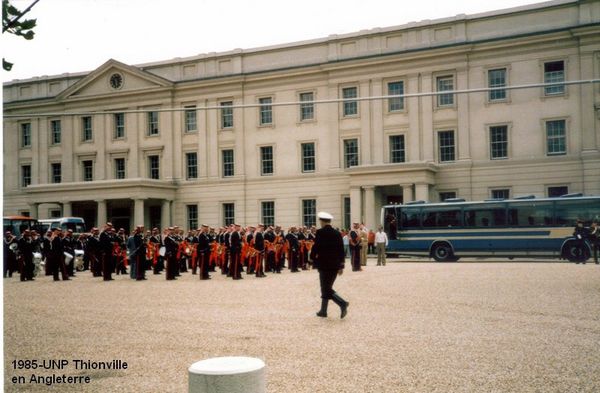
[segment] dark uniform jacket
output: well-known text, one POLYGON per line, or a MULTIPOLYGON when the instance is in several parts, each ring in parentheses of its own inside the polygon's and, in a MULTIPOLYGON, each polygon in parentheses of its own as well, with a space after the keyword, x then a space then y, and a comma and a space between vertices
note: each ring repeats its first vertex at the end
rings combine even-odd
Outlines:
POLYGON ((165 249, 166 253, 165 253, 167 257, 174 256, 176 255, 178 248, 179 245, 177 241, 171 236, 167 236, 164 240, 165 249))
POLYGON ((264 249, 264 238, 262 233, 258 232, 257 232, 255 237, 254 240, 254 247, 257 251, 262 252, 264 249))
POLYGON ((294 252, 298 251, 299 245, 298 238, 294 234, 290 232, 285 237, 286 240, 288 241, 290 249, 294 252))
POLYGON ((318 230, 317 229, 315 240, 311 250, 310 257, 314 262, 314 266, 320 270, 338 270, 344 268, 345 256, 343 241, 341 234, 330 225, 328 225, 318 230))
POLYGON ((239 252, 241 249, 241 240, 240 233, 236 231, 231 232, 230 241, 230 248, 232 252, 239 252))
POLYGON ((210 244, 210 240, 207 234, 205 233, 200 233, 198 236, 198 244, 197 248, 198 252, 202 252, 205 253, 210 250, 209 249, 210 244))
POLYGON ((101 252, 107 254, 111 254, 112 252, 112 244, 113 240, 111 235, 108 232, 104 231, 100 233, 99 240, 99 247, 101 252))
POLYGON ((24 237, 20 237, 18 240, 18 250, 25 260, 30 261, 33 259, 33 255, 35 243, 31 238, 27 239, 24 237))

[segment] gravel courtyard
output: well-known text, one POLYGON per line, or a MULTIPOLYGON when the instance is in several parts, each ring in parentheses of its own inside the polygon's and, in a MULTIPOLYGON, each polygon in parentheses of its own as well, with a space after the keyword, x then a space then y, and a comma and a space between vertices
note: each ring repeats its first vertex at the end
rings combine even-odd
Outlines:
POLYGON ((19 282, 18 277, 4 280, 4 329, 5 391, 48 391, 46 385, 12 384, 12 376, 30 376, 34 370, 13 370, 12 360, 88 359, 95 361, 121 360, 128 363, 128 370, 75 371, 72 361, 65 370, 35 370, 36 374, 90 375, 90 384, 56 386, 52 391, 95 392, 187 392, 187 368, 196 361, 215 356, 244 355, 262 358, 267 366, 267 386, 270 393, 313 392, 600 392, 600 266, 594 264, 481 262, 444 264, 421 262, 392 263, 378 268, 372 259, 364 271, 357 273, 348 268, 334 286, 350 303, 348 317, 340 321, 338 307, 331 303, 327 320, 314 316, 320 304, 317 272, 313 271, 272 275, 262 279, 244 275, 244 280, 234 281, 214 272, 211 281, 200 281, 188 272, 175 282, 150 274, 145 282, 132 281, 126 276, 115 276, 116 281, 104 282, 83 271, 70 282, 52 282, 52 277, 40 277, 34 282, 19 282))

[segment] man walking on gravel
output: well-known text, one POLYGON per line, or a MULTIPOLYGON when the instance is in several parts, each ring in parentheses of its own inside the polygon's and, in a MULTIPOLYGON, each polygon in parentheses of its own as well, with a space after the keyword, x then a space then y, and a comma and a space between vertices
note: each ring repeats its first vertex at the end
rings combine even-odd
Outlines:
POLYGON ((317 216, 320 221, 321 229, 317 230, 315 240, 310 253, 310 259, 314 261, 314 267, 318 269, 320 281, 322 302, 320 311, 316 315, 320 317, 327 317, 327 310, 329 299, 333 300, 341 309, 341 319, 346 316, 349 303, 339 296, 332 288, 337 276, 343 273, 345 258, 344 247, 341 234, 330 225, 333 218, 331 214, 324 212, 319 212, 317 216))

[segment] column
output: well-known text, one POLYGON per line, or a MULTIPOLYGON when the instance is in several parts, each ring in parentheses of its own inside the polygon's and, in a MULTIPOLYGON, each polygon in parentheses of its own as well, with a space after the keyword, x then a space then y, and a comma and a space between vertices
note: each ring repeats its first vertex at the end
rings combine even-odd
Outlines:
POLYGON ((63 202, 62 205, 62 216, 64 217, 68 217, 72 216, 72 203, 70 202, 63 202))
POLYGON ((140 225, 144 225, 144 199, 140 198, 135 198, 134 201, 134 220, 133 225, 135 226, 140 225))
POLYGON ((375 186, 364 186, 363 188, 365 191, 365 225, 370 229, 376 229, 375 206, 375 186))
POLYGON ((413 184, 401 184, 400 186, 402 187, 403 193, 403 204, 406 204, 407 202, 411 202, 414 200, 413 191, 413 184))
POLYGON ((351 219, 352 223, 357 222, 361 222, 361 187, 351 187, 350 192, 350 207, 351 219))
MULTIPOLYGON (((384 105, 387 105, 387 100, 376 100, 372 101, 369 101, 372 108, 371 119, 371 124, 372 140, 371 144, 372 152, 372 163, 378 165, 383 164, 383 158, 385 157, 384 127, 383 121, 384 105)), ((377 96, 387 94, 387 90, 383 87, 381 78, 377 78, 372 81, 372 85, 371 96, 377 96)))
MULTIPOLYGON (((582 146, 582 153, 586 154, 598 152, 598 147, 596 143, 595 117, 596 113, 594 109, 594 91, 595 85, 587 83, 579 86, 580 97, 581 118, 582 146)), ((580 79, 594 79, 593 53, 589 52, 581 54, 580 62, 581 62, 580 68, 581 72, 580 79)))
MULTIPOLYGON (((361 129, 361 138, 359 142, 359 159, 360 157, 359 165, 368 165, 372 164, 372 143, 371 139, 372 134, 371 115, 371 100, 358 101, 361 129)), ((370 81, 362 81, 359 85, 359 96, 371 96, 370 81)))
POLYGON ((161 213, 161 229, 167 228, 167 227, 171 226, 171 201, 169 200, 163 200, 162 204, 161 213))
POLYGON ((40 203, 30 203, 29 206, 30 212, 30 216, 37 219, 39 216, 38 210, 39 204, 40 203))
POLYGON ((107 222, 107 204, 106 200, 102 199, 98 199, 100 200, 96 200, 97 204, 97 215, 96 226, 99 227, 107 222))
MULTIPOLYGON (((435 157, 434 152, 435 148, 433 122, 433 106, 437 100, 436 97, 428 96, 422 96, 420 100, 421 117, 420 121, 421 127, 420 138, 420 154, 421 160, 428 162, 433 162, 435 157)), ((424 73, 421 77, 421 92, 429 92, 434 91, 436 85, 432 82, 433 77, 431 73, 424 73)))
MULTIPOLYGON (((458 119, 458 128, 456 132, 457 142, 458 147, 457 156, 459 160, 468 160, 471 158, 470 151, 470 129, 469 116, 470 112, 469 103, 471 98, 471 94, 458 94, 454 96, 457 103, 458 119)), ((468 72, 466 68, 462 68, 458 70, 456 77, 456 89, 469 89, 468 72)))
POLYGON ((415 198, 416 200, 420 200, 429 201, 429 184, 425 183, 415 184, 415 198))

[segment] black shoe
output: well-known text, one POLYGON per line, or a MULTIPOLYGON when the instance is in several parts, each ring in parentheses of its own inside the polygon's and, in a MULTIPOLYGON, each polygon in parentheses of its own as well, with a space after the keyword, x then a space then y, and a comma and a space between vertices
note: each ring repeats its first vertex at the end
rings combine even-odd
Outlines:
POLYGON ((317 312, 316 314, 318 317, 327 318, 327 313, 322 311, 317 312))
POLYGON ((349 305, 349 302, 345 302, 345 303, 341 308, 341 319, 343 319, 347 314, 347 309, 349 305))

